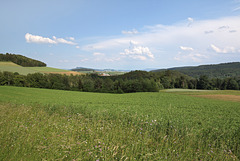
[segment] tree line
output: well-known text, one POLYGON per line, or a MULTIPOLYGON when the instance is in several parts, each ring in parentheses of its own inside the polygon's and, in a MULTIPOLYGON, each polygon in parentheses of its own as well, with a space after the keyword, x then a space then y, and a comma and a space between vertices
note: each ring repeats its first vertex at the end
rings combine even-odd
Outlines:
MULTIPOLYGON (((201 75, 205 75, 211 78, 220 78, 235 77, 240 75, 240 62, 233 62, 229 63, 225 63, 210 65, 204 65, 192 67, 182 67, 170 68, 167 70, 173 70, 178 71, 187 75, 195 78, 199 78, 201 75)), ((158 69, 160 70, 155 70, 152 72, 157 72, 162 71, 167 69, 158 69)))
POLYGON ((4 85, 24 87, 42 88, 53 89, 65 90, 80 91, 88 92, 111 93, 122 93, 145 92, 157 92, 161 89, 179 88, 192 89, 204 89, 211 90, 209 89, 226 90, 226 89, 233 90, 239 90, 240 84, 240 77, 228 78, 221 79, 219 78, 209 78, 206 76, 201 76, 198 79, 192 78, 181 73, 174 71, 167 71, 155 73, 151 72, 139 71, 135 71, 118 76, 105 77, 101 77, 96 74, 80 75, 70 75, 70 76, 58 74, 44 74, 40 73, 28 74, 27 76, 16 73, 6 72, 0 72, 0 85, 4 85))
POLYGON ((1 54, 0 52, 0 61, 10 61, 21 66, 26 67, 46 67, 46 64, 40 61, 36 60, 20 55, 5 53, 7 54, 1 54))

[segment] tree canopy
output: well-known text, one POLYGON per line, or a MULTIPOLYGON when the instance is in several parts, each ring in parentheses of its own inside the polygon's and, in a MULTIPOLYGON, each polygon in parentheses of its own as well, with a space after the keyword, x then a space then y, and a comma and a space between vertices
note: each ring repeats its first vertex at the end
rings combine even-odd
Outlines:
POLYGON ((5 53, 7 54, 0 54, 0 61, 9 61, 22 66, 25 67, 46 67, 46 64, 40 61, 36 60, 20 55, 5 53))

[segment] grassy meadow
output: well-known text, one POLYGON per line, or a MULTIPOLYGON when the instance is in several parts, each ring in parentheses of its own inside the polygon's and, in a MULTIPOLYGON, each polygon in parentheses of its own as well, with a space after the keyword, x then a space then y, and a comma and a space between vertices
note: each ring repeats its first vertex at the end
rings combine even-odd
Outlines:
POLYGON ((24 75, 36 73, 47 73, 45 74, 51 73, 58 74, 62 74, 71 75, 69 74, 77 75, 81 75, 84 73, 77 72, 66 70, 56 68, 48 67, 23 67, 12 62, 0 62, 0 71, 2 72, 4 71, 13 72, 13 73, 17 72, 22 75, 24 75))
POLYGON ((14 63, 10 62, 0 62, 0 70, 1 72, 6 71, 16 73, 14 72, 18 72, 20 74, 24 75, 36 73, 36 71, 25 67, 23 67, 14 63))
POLYGON ((201 97, 196 97, 196 95, 217 95, 240 96, 240 91, 190 91, 178 90, 162 91, 158 93, 140 93, 122 94, 90 93, 28 88, 0 86, 0 160, 240 160, 240 102, 228 100, 221 100, 213 98, 201 97))

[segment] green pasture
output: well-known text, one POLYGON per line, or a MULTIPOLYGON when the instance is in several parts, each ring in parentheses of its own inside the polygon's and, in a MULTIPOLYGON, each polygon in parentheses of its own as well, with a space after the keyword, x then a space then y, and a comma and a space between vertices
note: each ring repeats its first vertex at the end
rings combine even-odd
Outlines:
POLYGON ((1 72, 6 71, 15 73, 16 72, 17 72, 22 75, 26 75, 30 73, 30 74, 35 73, 37 72, 35 70, 29 69, 25 67, 23 67, 14 63, 10 62, 0 62, 0 70, 1 72))
POLYGON ((0 62, 0 70, 1 72, 6 71, 15 73, 16 72, 17 72, 22 75, 25 75, 39 72, 42 73, 46 73, 50 72, 48 73, 55 72, 70 72, 69 70, 57 69, 58 68, 46 67, 23 67, 12 62, 0 62))
POLYGON ((69 72, 69 70, 57 69, 58 68, 46 67, 25 67, 28 69, 33 70, 39 72, 69 72))
MULTIPOLYGON (((177 91, 153 93, 109 94, 79 92, 1 86, 0 88, 0 160, 114 160, 240 160, 240 102, 235 102, 193 97, 177 91)), ((233 91, 226 91, 231 95, 233 91)), ((236 91, 238 96, 240 91, 236 91)))

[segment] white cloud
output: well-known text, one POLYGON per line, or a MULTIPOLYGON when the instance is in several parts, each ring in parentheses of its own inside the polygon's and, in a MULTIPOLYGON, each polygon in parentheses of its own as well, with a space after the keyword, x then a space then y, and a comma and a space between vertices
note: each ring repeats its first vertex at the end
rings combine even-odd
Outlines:
POLYGON ((41 37, 43 36, 34 35, 27 33, 25 36, 26 41, 29 43, 44 43, 53 44, 57 44, 57 42, 49 38, 41 37))
POLYGON ((54 36, 53 35, 53 40, 57 43, 69 44, 70 45, 75 45, 77 44, 71 41, 66 40, 62 38, 57 38, 54 36))
POLYGON ((196 62, 202 62, 203 60, 208 58, 209 57, 203 54, 197 53, 187 53, 187 54, 179 52, 174 58, 174 60, 185 62, 191 61, 196 62))
POLYGON ((213 50, 217 53, 225 53, 223 54, 230 53, 235 53, 238 51, 233 47, 225 47, 222 49, 221 49, 216 46, 212 44, 210 45, 213 50))
POLYGON ((98 52, 94 52, 93 55, 94 56, 104 56, 106 54, 98 52))
POLYGON ((121 52, 120 55, 130 56, 128 57, 135 59, 146 60, 148 58, 154 59, 154 56, 148 47, 138 46, 136 46, 136 43, 132 43, 135 41, 130 41, 130 45, 129 49, 125 49, 124 52, 121 52))
POLYGON ((190 47, 186 47, 180 46, 180 49, 186 51, 193 51, 194 49, 190 47))
POLYGON ((130 40, 130 47, 131 45, 135 45, 140 44, 136 41, 130 40))
POLYGON ((86 58, 85 59, 81 59, 80 62, 85 62, 90 60, 86 58))
POLYGON ((74 37, 68 37, 67 39, 71 40, 72 41, 76 40, 75 39, 74 37))
MULTIPOLYGON (((180 23, 176 23, 172 25, 164 25, 160 24, 153 26, 147 26, 142 29, 144 31, 135 35, 126 35, 116 36, 113 38, 107 38, 99 39, 94 43, 83 46, 82 49, 89 52, 100 52, 105 53, 109 58, 117 56, 117 53, 121 53, 120 56, 123 56, 141 60, 154 59, 157 64, 166 64, 166 60, 173 64, 177 61, 185 59, 185 64, 195 62, 209 63, 222 62, 226 61, 226 57, 216 57, 216 53, 224 53, 229 52, 227 60, 229 61, 240 60, 240 54, 233 54, 239 52, 240 46, 240 26, 240 16, 234 16, 232 17, 226 17, 217 19, 203 20, 194 20, 188 17, 187 21, 181 21, 180 23), (209 51, 210 44, 215 44, 215 49, 211 46, 209 51), (178 54, 179 50, 183 52, 182 54, 178 54), (187 26, 191 22, 191 27, 187 26), (130 41, 130 47, 128 46, 130 41), (154 56, 152 53, 154 50, 154 56), (175 62, 171 60, 176 60, 175 62), (150 53, 152 54, 145 54, 150 53)), ((149 64, 150 67, 152 64, 149 64)))
POLYGON ((188 19, 188 26, 191 26, 194 21, 194 19, 190 17, 188 19))
POLYGON ((193 22, 195 20, 193 18, 189 17, 188 20, 189 22, 193 22))
POLYGON ((59 44, 59 43, 72 45, 76 45, 78 44, 71 41, 66 40, 62 38, 56 38, 54 35, 52 39, 50 38, 40 36, 36 35, 34 35, 27 33, 26 35, 25 33, 25 38, 28 43, 39 43, 54 44, 59 44))
POLYGON ((122 34, 127 34, 125 35, 130 34, 128 35, 134 34, 138 34, 139 32, 135 29, 134 29, 130 31, 122 31, 122 34))

